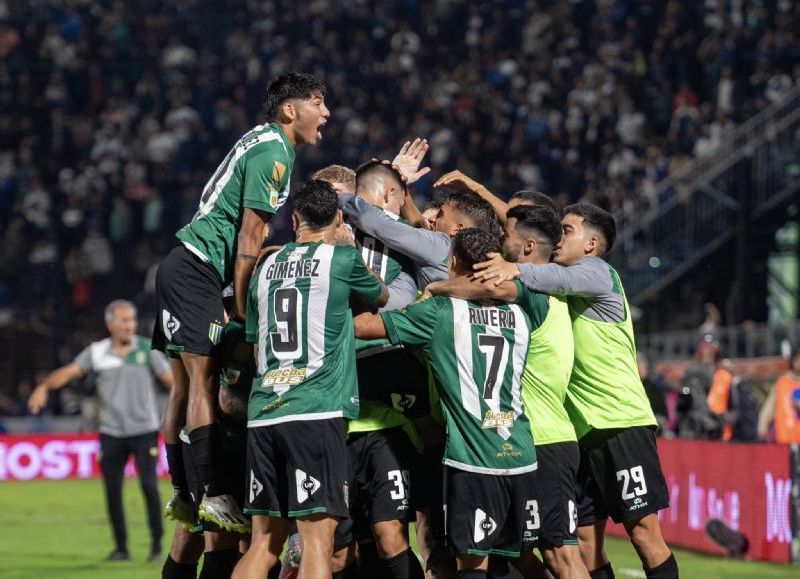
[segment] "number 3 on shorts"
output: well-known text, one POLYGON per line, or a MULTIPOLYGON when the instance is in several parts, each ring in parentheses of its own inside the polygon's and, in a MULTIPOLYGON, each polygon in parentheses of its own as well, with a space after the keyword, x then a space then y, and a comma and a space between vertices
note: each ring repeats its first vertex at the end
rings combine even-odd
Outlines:
POLYGON ((527 500, 525 508, 529 516, 529 520, 526 521, 526 529, 531 531, 540 528, 540 519, 538 501, 536 500, 527 500))
POLYGON ((617 481, 622 481, 621 496, 623 500, 630 500, 637 496, 641 496, 647 494, 647 488, 643 472, 642 466, 638 465, 629 469, 623 469, 616 472, 616 477, 617 481), (636 484, 630 491, 629 488, 631 480, 636 484))

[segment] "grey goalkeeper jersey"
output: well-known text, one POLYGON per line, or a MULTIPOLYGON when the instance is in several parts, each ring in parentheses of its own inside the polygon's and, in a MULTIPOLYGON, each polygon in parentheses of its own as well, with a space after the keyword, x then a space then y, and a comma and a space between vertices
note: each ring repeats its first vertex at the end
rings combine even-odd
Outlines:
POLYGON ((419 287, 424 289, 430 282, 448 279, 448 260, 452 238, 443 233, 421 229, 393 219, 381 210, 371 205, 363 199, 351 194, 341 194, 339 198, 339 205, 351 224, 366 234, 378 239, 389 248, 405 255, 413 261, 416 268, 419 287))
POLYGON ((554 295, 562 295, 568 297, 571 311, 575 314, 585 316, 590 319, 604 322, 617 323, 624 321, 626 317, 625 298, 617 275, 613 268, 601 258, 590 256, 582 259, 572 266, 562 266, 554 263, 541 265, 529 264, 519 264, 520 281, 531 290, 554 295))

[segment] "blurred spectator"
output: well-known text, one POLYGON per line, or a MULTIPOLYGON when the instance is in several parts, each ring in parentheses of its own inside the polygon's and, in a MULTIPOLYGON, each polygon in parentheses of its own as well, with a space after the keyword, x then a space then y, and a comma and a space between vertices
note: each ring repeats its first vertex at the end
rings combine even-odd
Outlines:
MULTIPOLYGON (((652 372, 649 361, 643 353, 637 353, 637 360, 639 375, 648 398, 653 412, 656 418, 659 428, 661 434, 668 430, 667 425, 668 410, 665 395, 665 389, 651 377, 652 372)), ((657 381, 659 377, 654 377, 657 381)))
POLYGON ((757 442, 758 404, 742 378, 734 374, 732 366, 728 360, 721 360, 717 349, 715 364, 715 370, 707 398, 707 404, 710 412, 718 418, 722 425, 721 440, 727 442, 757 442))
POLYGON ((712 342, 719 338, 719 333, 721 322, 721 315, 718 308, 712 303, 706 303, 704 306, 705 318, 704 320, 698 329, 699 334, 704 337, 710 337, 712 342))
POLYGON ((793 444, 800 443, 800 349, 795 348, 790 357, 790 370, 778 378, 763 405, 759 416, 758 429, 758 436, 761 441, 773 437, 768 437, 770 427, 774 425, 774 438, 775 442, 786 444, 793 444))

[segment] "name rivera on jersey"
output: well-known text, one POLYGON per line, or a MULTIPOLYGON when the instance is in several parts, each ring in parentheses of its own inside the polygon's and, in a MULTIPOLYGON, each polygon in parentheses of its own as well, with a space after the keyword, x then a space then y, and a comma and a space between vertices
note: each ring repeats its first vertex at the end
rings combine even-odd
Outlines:
MULTIPOLYGON (((516 319, 513 311, 494 308, 469 308, 469 321, 471 325, 492 326, 496 327, 514 329, 516 326, 516 319)), ((514 421, 514 411, 496 411, 489 409, 485 415, 482 424, 482 429, 501 428, 509 428, 513 427, 514 421)))

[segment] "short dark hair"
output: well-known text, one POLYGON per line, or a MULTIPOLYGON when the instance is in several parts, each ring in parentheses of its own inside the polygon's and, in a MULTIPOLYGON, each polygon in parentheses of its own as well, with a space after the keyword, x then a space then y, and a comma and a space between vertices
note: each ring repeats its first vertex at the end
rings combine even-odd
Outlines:
POLYGON ((322 180, 310 180, 292 194, 293 206, 293 211, 301 217, 303 221, 316 231, 328 226, 335 220, 338 209, 338 196, 330 183, 322 180))
POLYGON ((476 228, 482 229, 498 239, 500 236, 500 227, 495 213, 491 205, 486 201, 475 194, 469 193, 456 193, 446 198, 443 204, 451 205, 452 209, 468 217, 472 222, 472 226, 476 228))
POLYGON ((557 211, 555 203, 550 196, 540 192, 532 190, 522 190, 514 192, 510 197, 510 200, 517 199, 526 201, 535 206, 543 206, 548 207, 554 211, 557 211))
POLYGON ((471 270, 474 265, 481 262, 486 261, 488 253, 499 253, 501 249, 498 239, 485 230, 473 227, 464 229, 458 232, 453 239, 451 247, 453 253, 456 257, 462 269, 467 269, 471 270))
POLYGON ((421 209, 421 213, 433 209, 438 210, 443 204, 445 200, 439 199, 435 200, 429 200, 421 209))
POLYGON ((550 246, 550 250, 561 240, 562 228, 558 214, 553 210, 546 206, 540 205, 520 205, 510 209, 507 213, 507 219, 515 219, 517 229, 521 229, 540 235, 550 246))
POLYGON ((400 189, 405 190, 406 187, 402 177, 398 170, 380 161, 373 160, 363 164, 356 169, 355 175, 356 189, 360 180, 374 176, 379 176, 388 177, 394 180, 400 189))
POLYGON ((595 205, 587 202, 579 202, 574 204, 567 206, 562 210, 562 216, 572 214, 583 218, 584 225, 592 228, 601 233, 605 246, 603 253, 609 252, 613 247, 616 237, 616 223, 614 218, 610 213, 595 205))
POLYGON ((274 121, 277 117, 279 108, 287 99, 308 99, 317 93, 325 97, 326 91, 325 83, 312 75, 305 73, 289 72, 274 78, 268 85, 265 103, 265 110, 268 121, 274 121))

